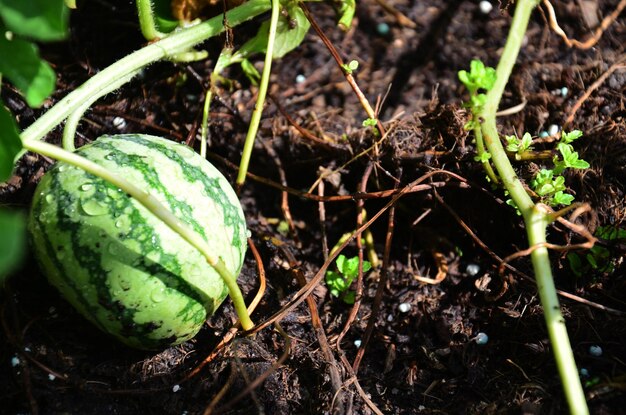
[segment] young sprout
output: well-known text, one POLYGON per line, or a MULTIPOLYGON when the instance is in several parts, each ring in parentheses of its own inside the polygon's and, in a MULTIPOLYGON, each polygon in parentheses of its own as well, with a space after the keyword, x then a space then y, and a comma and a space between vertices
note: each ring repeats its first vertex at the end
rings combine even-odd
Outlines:
POLYGON ((358 69, 359 64, 358 61, 354 60, 351 60, 349 63, 345 64, 342 65, 342 69, 348 74, 351 74, 358 69))
MULTIPOLYGON (((355 292, 349 290, 352 283, 358 275, 358 270, 359 258, 355 256, 349 259, 344 255, 339 255, 336 260, 337 271, 327 271, 325 278, 326 283, 330 289, 331 295, 342 298, 345 303, 349 304, 353 304, 355 300, 355 292)), ((371 269, 371 263, 364 260, 362 266, 362 271, 365 273, 371 269)))
POLYGON ((507 143, 506 149, 507 151, 519 154, 532 149, 532 137, 529 133, 525 133, 521 139, 516 136, 505 136, 507 143))

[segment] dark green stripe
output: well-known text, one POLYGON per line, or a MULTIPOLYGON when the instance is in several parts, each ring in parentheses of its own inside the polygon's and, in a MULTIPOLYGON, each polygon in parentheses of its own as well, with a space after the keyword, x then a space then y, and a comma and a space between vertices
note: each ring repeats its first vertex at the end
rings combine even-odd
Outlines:
MULTIPOLYGON (((120 254, 120 258, 132 258, 132 266, 162 281, 166 287, 180 292, 189 297, 186 320, 194 319, 203 321, 205 316, 199 316, 191 311, 195 301, 204 307, 199 293, 183 279, 179 277, 181 273, 181 267, 175 255, 165 253, 161 248, 160 241, 153 228, 149 226, 140 212, 126 195, 122 194, 114 198, 108 197, 107 192, 118 190, 114 186, 88 173, 84 173, 95 189, 93 198, 106 205, 111 216, 116 212, 122 212, 129 217, 133 226, 128 234, 109 235, 105 230, 93 230, 101 233, 100 249, 96 249, 80 244, 79 230, 90 225, 73 222, 67 214, 71 206, 79 210, 78 200, 64 189, 60 180, 57 166, 52 174, 50 192, 57 197, 57 210, 58 230, 69 233, 71 240, 71 251, 66 254, 72 254, 81 267, 89 271, 89 283, 96 288, 99 305, 115 315, 122 326, 122 336, 134 335, 147 347, 157 347, 164 343, 146 344, 153 341, 145 337, 156 329, 154 322, 138 323, 134 321, 135 310, 130 307, 125 307, 118 301, 106 285, 109 273, 102 268, 102 258, 104 250, 114 243, 120 254), (141 253, 136 253, 128 249, 122 242, 126 238, 140 241, 141 253), (161 254, 158 264, 142 255, 155 250, 161 254)), ((95 310, 94 306, 90 304, 70 277, 71 270, 58 260, 55 254, 54 247, 48 246, 48 252, 63 277, 67 276, 64 280, 77 294, 79 300, 87 310, 95 310)), ((46 232, 44 236, 50 242, 50 235, 46 232)), ((45 224, 40 222, 40 227, 45 228, 45 224)), ((106 323, 98 321, 100 326, 106 323)), ((100 317, 96 312, 94 318, 100 317)))
MULTIPOLYGON (((222 208, 225 225, 233 228, 233 240, 232 245, 236 247, 238 252, 245 241, 242 241, 241 235, 245 235, 245 222, 242 218, 238 207, 232 203, 222 188, 219 179, 207 177, 201 169, 189 164, 181 155, 170 147, 150 140, 145 138, 140 135, 125 135, 121 136, 113 136, 112 139, 122 139, 145 146, 145 147, 156 150, 164 154, 181 167, 185 180, 191 183, 200 182, 203 186, 206 194, 222 208)), ((95 141, 96 145, 100 146, 106 144, 101 141, 95 141)), ((207 240, 203 230, 200 234, 207 240)), ((180 145, 173 142, 172 145, 180 145)))

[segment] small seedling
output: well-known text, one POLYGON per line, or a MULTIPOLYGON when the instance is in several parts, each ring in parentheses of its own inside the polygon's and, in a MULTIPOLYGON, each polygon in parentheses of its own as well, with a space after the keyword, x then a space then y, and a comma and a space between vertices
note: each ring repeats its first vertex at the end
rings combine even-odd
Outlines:
MULTIPOLYGON (((458 73, 459 80, 463 83, 470 93, 470 98, 469 102, 465 103, 465 107, 470 109, 473 115, 480 112, 486 101, 486 94, 480 91, 489 91, 494 85, 496 78, 496 72, 494 68, 486 67, 482 61, 478 60, 472 60, 470 64, 470 71, 461 70, 458 73)), ((465 130, 470 130, 476 127, 478 122, 474 116, 465 126, 465 130)))
POLYGON ((348 74, 351 74, 358 69, 359 64, 358 61, 354 60, 351 60, 349 63, 345 64, 342 65, 342 69, 348 74))
MULTIPOLYGON (((331 295, 341 298, 346 304, 353 304, 355 300, 355 292, 350 290, 349 289, 353 281, 358 275, 358 270, 359 258, 356 256, 348 259, 345 255, 339 255, 336 261, 337 271, 327 271, 325 278, 326 283, 330 289, 331 295)), ((364 260, 362 267, 364 273, 371 269, 371 263, 364 260)))
MULTIPOLYGON (((612 254, 610 250, 603 246, 596 244, 585 254, 573 252, 568 253, 567 258, 570 268, 576 277, 580 277, 590 272, 594 272, 611 274, 615 269, 616 258, 612 254)), ((594 236, 607 241, 626 240, 626 229, 619 228, 608 226, 602 226, 597 229, 594 236)))
POLYGON ((544 203, 551 206, 564 205, 570 205, 575 197, 564 192, 566 189, 564 177, 559 175, 555 177, 554 170, 546 169, 542 169, 531 182, 531 187, 537 195, 541 197, 544 203))
POLYGON ((527 151, 532 150, 532 137, 529 133, 525 133, 520 140, 517 136, 505 136, 507 143, 506 150, 510 152, 519 154, 527 151))
POLYGON ((489 161, 491 156, 485 147, 481 130, 480 119, 479 115, 483 110, 487 97, 485 93, 493 88, 496 80, 496 72, 494 68, 487 67, 479 60, 472 60, 470 64, 470 71, 461 70, 458 73, 459 80, 463 83, 470 93, 470 100, 463 105, 470 110, 471 118, 464 126, 464 130, 473 131, 476 143, 476 150, 477 154, 473 159, 482 164, 487 174, 487 180, 494 183, 499 183, 498 179, 489 161))

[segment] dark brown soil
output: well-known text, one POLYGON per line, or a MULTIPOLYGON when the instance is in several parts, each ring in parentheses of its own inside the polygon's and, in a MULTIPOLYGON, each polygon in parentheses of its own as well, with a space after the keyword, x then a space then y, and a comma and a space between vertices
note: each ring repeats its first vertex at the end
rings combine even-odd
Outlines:
MULTIPOLYGON (((401 197, 394 205, 393 229, 389 222, 388 195, 375 194, 363 202, 369 218, 386 209, 370 228, 380 259, 390 238, 385 266, 365 274, 359 311, 351 318, 351 306, 331 296, 322 282, 307 301, 282 315, 278 321, 291 340, 290 345, 270 326, 249 337, 238 336, 194 373, 232 327, 235 315, 228 300, 193 341, 157 353, 131 350, 96 330, 64 302, 29 258, 1 292, 0 412, 10 414, 200 414, 216 399, 213 413, 266 414, 373 413, 364 396, 384 414, 451 413, 483 414, 502 413, 547 414, 567 412, 529 261, 521 257, 500 275, 500 259, 527 247, 523 222, 503 201, 502 189, 491 189, 474 158, 473 140, 463 129, 467 116, 460 105, 465 93, 456 76, 474 57, 496 66, 510 21, 511 5, 503 4, 484 15, 475 1, 388 1, 417 27, 403 26, 375 0, 359 2, 355 26, 346 33, 334 26, 334 9, 321 3, 309 5, 320 25, 345 60, 358 59, 357 83, 373 105, 380 100, 380 116, 390 134, 373 149, 376 138, 360 125, 367 116, 322 42, 312 30, 302 46, 274 64, 270 94, 251 164, 251 176, 240 193, 244 210, 267 277, 267 289, 252 319, 261 324, 287 304, 305 280, 311 280, 324 264, 326 249, 357 227, 358 198, 338 196, 398 189, 435 170, 447 171, 425 180, 433 186, 401 197), (324 203, 292 192, 285 205, 277 182, 305 193, 323 171, 338 170, 324 181, 324 203), (420 282, 416 276, 435 278, 439 268, 447 273, 437 285, 420 282), (363 352, 356 374, 353 369, 359 342, 363 352), (313 141, 299 133, 296 125, 322 140, 313 141), (483 346, 475 341, 479 332, 489 335, 483 346), (266 378, 252 392, 249 385, 261 376, 266 378), (279 229, 279 223, 291 220, 292 230, 279 229), (389 34, 378 31, 380 22, 389 25, 389 34), (366 343, 368 323, 374 327, 366 343)), ((597 45, 585 51, 569 47, 549 29, 544 11, 534 11, 525 43, 501 105, 504 109, 525 101, 523 110, 499 119, 502 134, 539 134, 553 124, 562 126, 579 98, 608 70, 612 71, 584 101, 567 129, 581 129, 585 135, 575 146, 592 168, 567 175, 567 183, 577 200, 590 203, 592 210, 579 221, 593 231, 600 226, 626 227, 626 126, 624 52, 626 22, 622 16, 606 30, 597 45), (621 59, 621 69, 610 68, 621 59)), ((552 253, 553 265, 572 344, 591 411, 596 414, 626 413, 626 270, 623 259, 626 242, 605 244, 616 262, 613 272, 591 272, 575 278, 562 251, 552 253), (591 345, 603 348, 600 357, 590 352, 591 345)), ((85 143, 104 133, 137 132, 157 134, 196 146, 205 88, 214 60, 189 64, 156 63, 126 87, 95 104, 79 128, 78 142, 85 143)), ((71 41, 41 48, 58 73, 58 89, 47 108, 98 71, 142 45, 132 2, 84 1, 73 15, 71 41)), ((226 74, 235 81, 233 89, 222 89, 211 111, 210 134, 211 159, 233 182, 256 91, 236 67, 226 74)), ((572 37, 586 40, 597 23, 583 19, 582 4, 601 20, 612 12, 620 1, 552 1, 562 28, 572 37)), ((29 154, 19 164, 14 179, 0 186, 0 202, 26 209, 38 179, 50 162, 29 154)), ((2 96, 26 128, 43 110, 29 110, 9 85, 3 85, 2 96)), ((260 286, 256 262, 250 253, 240 280, 249 302, 260 286)), ((549 230, 551 241, 563 244, 581 242, 581 238, 559 224, 549 230)), ((237 45, 256 31, 254 23, 234 30, 237 45)), ((206 44, 212 58, 219 54, 220 39, 206 44)), ((518 165, 522 174, 537 170, 537 164, 518 165)), ((343 251, 350 257, 359 253, 354 242, 343 251)), ((61 131, 55 131, 46 140, 58 143, 61 131)))

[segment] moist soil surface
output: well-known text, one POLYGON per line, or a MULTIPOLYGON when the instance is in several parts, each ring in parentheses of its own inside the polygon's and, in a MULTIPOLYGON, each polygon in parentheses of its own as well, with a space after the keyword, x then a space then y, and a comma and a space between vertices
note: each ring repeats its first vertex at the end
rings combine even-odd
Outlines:
MULTIPOLYGON (((258 291, 262 274, 267 286, 252 318, 266 326, 250 336, 232 335, 236 316, 228 299, 194 339, 161 351, 132 350, 97 330, 65 302, 39 271, 31 251, 1 292, 0 391, 2 414, 193 414, 197 413, 336 414, 419 414, 566 413, 567 409, 528 256, 502 260, 528 247, 523 221, 508 204, 502 189, 489 184, 475 156, 473 137, 463 128, 469 117, 461 102, 468 97, 456 74, 474 59, 496 66, 509 26, 514 5, 502 3, 485 13, 476 1, 369 1, 358 2, 354 26, 345 32, 336 26, 334 8, 324 3, 308 5, 323 33, 345 61, 359 60, 354 79, 383 122, 386 133, 382 138, 361 124, 368 116, 320 37, 312 29, 300 47, 274 63, 267 102, 254 150, 248 179, 239 192, 257 255, 250 248, 239 280, 248 304, 258 291), (329 252, 343 237, 359 227, 362 208, 374 222, 366 229, 364 259, 375 253, 378 263, 351 287, 358 301, 333 296, 323 281, 293 309, 285 308, 301 287, 324 271, 329 252)), ((502 135, 552 135, 536 145, 547 149, 561 128, 584 131, 574 147, 591 168, 566 172, 568 191, 591 207, 574 221, 593 233, 605 226, 625 229, 626 129, 624 45, 626 22, 621 16, 604 30, 598 43, 587 49, 569 47, 550 27, 546 8, 533 12, 521 52, 500 106, 511 110, 497 118, 502 135)), ((598 240, 607 257, 597 259, 587 251, 572 251, 582 262, 574 273, 566 250, 552 250, 551 260, 572 345, 592 414, 626 414, 626 291, 625 240, 598 240)), ((160 135, 198 148, 202 109, 209 76, 225 39, 217 38, 204 43, 210 59, 192 63, 158 63, 147 68, 137 79, 96 103, 84 116, 75 139, 80 146, 103 134, 137 132, 160 135)), ((57 90, 42 109, 29 109, 11 85, 3 85, 2 96, 24 129, 54 103, 108 65, 146 43, 139 33, 133 2, 84 1, 72 15, 70 39, 40 48, 58 74, 57 90)), ((209 158, 233 183, 257 91, 238 66, 223 73, 231 82, 218 84, 209 119, 209 158)), ((620 1, 552 1, 561 28, 572 38, 587 40, 620 1)), ((26 211, 40 177, 53 161, 30 153, 20 160, 14 178, 0 186, 0 201, 26 211)), ((549 242, 569 246, 586 241, 575 229, 558 222, 549 228, 549 242)), ((240 45, 255 33, 258 20, 233 29, 233 44, 240 45)), ((529 181, 546 160, 514 163, 521 177, 529 181)), ((342 252, 349 258, 360 256, 357 241, 351 241, 342 252)), ((59 144, 61 131, 56 129, 45 140, 59 144)), ((262 55, 252 60, 261 69, 262 55)))

